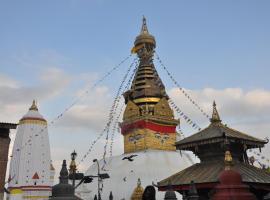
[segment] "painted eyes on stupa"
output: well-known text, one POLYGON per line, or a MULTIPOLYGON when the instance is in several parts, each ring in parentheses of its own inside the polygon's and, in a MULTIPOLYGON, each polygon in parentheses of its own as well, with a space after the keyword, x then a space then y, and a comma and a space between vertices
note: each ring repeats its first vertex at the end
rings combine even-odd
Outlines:
POLYGON ((162 143, 169 139, 169 135, 167 134, 165 134, 155 133, 155 138, 156 138, 162 142, 162 143))
POLYGON ((142 137, 143 139, 143 135, 139 134, 132 136, 129 137, 129 142, 135 142, 141 139, 142 137))
POLYGON ((155 133, 155 138, 160 139, 161 137, 160 133, 155 133))

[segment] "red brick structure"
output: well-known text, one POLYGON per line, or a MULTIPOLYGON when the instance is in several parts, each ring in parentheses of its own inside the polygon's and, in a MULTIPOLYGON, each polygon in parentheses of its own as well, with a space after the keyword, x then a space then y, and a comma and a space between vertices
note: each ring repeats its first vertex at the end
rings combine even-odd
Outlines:
POLYGON ((18 124, 4 123, 0 123, 0 200, 2 200, 3 199, 4 189, 5 180, 7 164, 8 160, 8 153, 9 149, 10 139, 9 135, 10 129, 16 129, 17 125, 18 124))

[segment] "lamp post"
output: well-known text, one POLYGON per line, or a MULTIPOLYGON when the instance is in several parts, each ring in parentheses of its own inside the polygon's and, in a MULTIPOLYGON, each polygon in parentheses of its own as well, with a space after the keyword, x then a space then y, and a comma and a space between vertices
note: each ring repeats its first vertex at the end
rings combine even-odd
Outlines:
POLYGON ((101 200, 100 189, 100 179, 101 181, 100 176, 100 168, 99 163, 97 159, 94 159, 93 162, 96 162, 98 167, 98 200, 101 200))

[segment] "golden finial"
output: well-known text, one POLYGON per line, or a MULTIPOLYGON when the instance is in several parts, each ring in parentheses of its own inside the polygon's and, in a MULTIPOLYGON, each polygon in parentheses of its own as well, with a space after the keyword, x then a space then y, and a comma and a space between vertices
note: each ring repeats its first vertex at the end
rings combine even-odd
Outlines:
POLYGON ((143 17, 143 21, 141 30, 141 34, 149 34, 146 22, 146 19, 144 15, 143 17))
POLYGON ((231 151, 226 151, 225 154, 225 160, 224 158, 225 166, 225 170, 230 170, 232 165, 233 165, 233 161, 232 156, 230 152, 231 151))
POLYGON ((215 100, 213 103, 213 107, 212 118, 209 120, 213 123, 218 122, 222 122, 221 121, 219 114, 217 110, 215 100))
POLYGON ((141 182, 140 177, 139 179, 138 177, 137 186, 134 190, 131 197, 131 200, 141 200, 143 195, 144 190, 142 186, 141 187, 141 182))
POLYGON ((37 105, 36 104, 36 100, 33 100, 32 104, 29 110, 33 110, 38 111, 37 105))
POLYGON ((77 154, 74 149, 74 152, 71 153, 71 162, 69 168, 70 166, 69 170, 71 174, 76 173, 77 169, 77 166, 75 160, 77 156, 77 154))

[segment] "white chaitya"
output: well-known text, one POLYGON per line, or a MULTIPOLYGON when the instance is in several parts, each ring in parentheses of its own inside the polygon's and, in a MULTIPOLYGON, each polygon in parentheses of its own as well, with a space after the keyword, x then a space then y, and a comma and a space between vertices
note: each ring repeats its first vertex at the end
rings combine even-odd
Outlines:
MULTIPOLYGON (((161 180, 185 168, 191 164, 187 156, 187 154, 182 152, 182 155, 177 151, 147 150, 128 154, 123 154, 118 156, 114 156, 106 160, 107 164, 103 171, 102 169, 100 173, 108 173, 110 177, 109 179, 104 179, 101 187, 103 188, 101 194, 103 199, 109 199, 110 190, 112 191, 114 199, 121 200, 130 200, 134 190, 136 187, 138 178, 140 178, 143 189, 148 185, 152 185, 152 182, 156 183, 161 180), (125 157, 127 157, 131 155, 137 155, 132 162, 126 159, 122 160, 125 157)), ((93 200, 95 195, 97 192, 97 186, 98 184, 96 179, 94 179, 93 182, 79 187, 76 192, 78 196, 85 200, 93 200)), ((86 172, 87 175, 97 175, 98 168, 97 164, 93 164, 86 172)), ((156 197, 157 200, 163 200, 165 192, 157 192, 156 197)), ((101 160, 99 160, 100 166, 102 168, 104 162, 101 160)), ((181 200, 181 195, 177 194, 178 199, 181 200)))
POLYGON ((51 189, 53 182, 54 170, 51 164, 51 158, 49 140, 47 128, 47 122, 39 112, 34 100, 33 103, 26 115, 25 114, 19 123, 15 140, 13 148, 10 166, 9 184, 8 188, 10 192, 8 199, 12 200, 31 199, 46 200, 51 194, 51 189))

